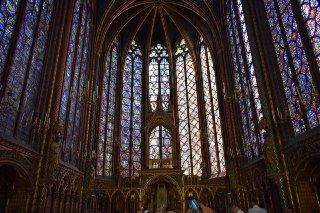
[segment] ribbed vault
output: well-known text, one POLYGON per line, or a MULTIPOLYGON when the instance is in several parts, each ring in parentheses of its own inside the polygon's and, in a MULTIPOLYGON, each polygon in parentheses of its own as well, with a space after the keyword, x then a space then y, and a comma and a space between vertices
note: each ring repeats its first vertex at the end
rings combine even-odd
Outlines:
POLYGON ((194 49, 194 41, 196 37, 202 36, 212 52, 216 52, 218 49, 222 49, 221 34, 219 23, 219 16, 217 16, 218 6, 218 1, 213 4, 213 1, 171 0, 137 0, 117 1, 115 0, 106 5, 100 18, 96 38, 95 46, 98 53, 108 50, 114 38, 121 35, 122 39, 122 50, 126 52, 133 39, 137 39, 142 45, 147 53, 155 43, 162 43, 166 45, 171 56, 175 44, 179 38, 184 38, 193 53, 194 49))

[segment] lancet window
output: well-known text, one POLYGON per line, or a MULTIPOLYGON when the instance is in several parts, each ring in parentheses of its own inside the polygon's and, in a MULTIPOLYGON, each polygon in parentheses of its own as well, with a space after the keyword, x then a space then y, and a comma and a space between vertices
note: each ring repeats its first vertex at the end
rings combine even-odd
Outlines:
POLYGON ((242 125, 242 141, 244 154, 250 159, 254 159, 260 156, 262 153, 261 147, 264 141, 262 131, 257 127, 263 116, 263 112, 262 110, 256 77, 256 71, 253 62, 251 47, 249 40, 242 4, 241 0, 231 0, 228 6, 227 24, 228 28, 234 73, 234 79, 236 87, 235 95, 238 103, 242 125))
POLYGON ((216 73, 214 67, 213 59, 210 52, 208 48, 201 37, 200 49, 200 53, 201 71, 203 82, 203 88, 205 107, 205 112, 207 128, 206 127, 210 161, 210 168, 212 177, 220 176, 224 176, 226 174, 223 143, 222 132, 221 120, 219 106, 217 84, 217 78, 216 73))
POLYGON ((316 0, 264 0, 265 7, 278 63, 281 74, 281 78, 291 119, 293 130, 296 135, 303 133, 307 130, 315 127, 319 125, 320 121, 319 86, 317 83, 319 79, 320 55, 320 3, 316 0))
POLYGON ((42 0, 34 1, 28 0, 24 1, 14 0, 9 0, 5 1, 0 1, 0 91, 0 133, 5 136, 18 138, 21 141, 28 142, 33 128, 37 121, 36 112, 39 95, 41 80, 44 74, 43 70, 44 58, 46 51, 48 34, 50 30, 53 6, 53 0, 42 0))
POLYGON ((178 106, 179 128, 180 149, 181 155, 181 166, 184 171, 184 174, 189 175, 196 175, 201 176, 202 172, 201 168, 202 158, 201 150, 200 131, 199 119, 197 90, 196 85, 196 79, 195 72, 194 63, 186 43, 183 39, 176 47, 175 54, 175 61, 177 81, 177 94, 178 106))
POLYGON ((75 2, 75 3, 68 49, 66 66, 64 76, 61 101, 60 103, 59 120, 64 127, 63 141, 61 153, 61 156, 64 161, 75 165, 78 161, 79 154, 82 148, 80 131, 81 123, 81 114, 83 106, 84 90, 87 72, 89 44, 89 34, 90 10, 86 1, 83 2, 79 0, 75 2))
POLYGON ((155 128, 151 131, 149 142, 149 159, 172 159, 172 140, 171 135, 168 129, 163 126, 160 125, 155 128))
POLYGON ((128 52, 125 60, 125 64, 123 72, 122 106, 121 121, 121 144, 120 153, 121 175, 125 177, 138 175, 138 173, 141 169, 141 137, 142 107, 141 103, 142 95, 142 57, 141 48, 139 44, 135 41, 133 41, 128 52))
POLYGON ((97 170, 98 175, 108 176, 112 175, 113 168, 114 144, 115 112, 115 99, 117 79, 118 61, 118 44, 116 40, 112 45, 111 49, 107 55, 104 69, 102 87, 102 96, 100 112, 99 136, 98 147, 97 170))
POLYGON ((157 100, 159 99, 161 103, 164 110, 167 111, 170 99, 170 82, 169 67, 169 63, 167 50, 162 44, 156 44, 151 50, 149 57, 149 99, 151 106, 152 111, 156 110, 157 104, 157 100))

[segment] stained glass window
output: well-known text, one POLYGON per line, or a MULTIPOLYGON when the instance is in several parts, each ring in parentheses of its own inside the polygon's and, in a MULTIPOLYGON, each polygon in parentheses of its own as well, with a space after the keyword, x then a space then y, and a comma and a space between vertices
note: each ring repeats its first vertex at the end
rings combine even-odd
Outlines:
POLYGON ((317 0, 299 0, 303 17, 304 17, 305 24, 307 28, 313 47, 318 67, 319 70, 320 66, 320 2, 317 0))
POLYGON ((201 167, 202 158, 201 151, 200 130, 199 123, 199 117, 198 110, 196 82, 195 71, 193 61, 187 45, 183 39, 176 48, 175 55, 176 58, 175 61, 177 80, 178 109, 179 123, 179 135, 180 139, 181 159, 181 165, 182 169, 186 175, 196 175, 201 176, 202 172, 201 167))
POLYGON ((151 132, 149 140, 149 159, 168 159, 172 158, 172 146, 171 135, 168 129, 160 125, 153 129, 151 132))
POLYGON ((117 78, 118 55, 117 53, 118 45, 116 40, 113 45, 106 58, 105 68, 103 76, 102 91, 102 99, 100 113, 99 137, 98 146, 97 171, 97 175, 112 176, 113 162, 112 164, 113 156, 114 130, 115 108, 115 98, 117 78))
POLYGON ((123 177, 138 175, 138 173, 141 169, 140 156, 141 158, 141 122, 142 108, 141 104, 142 94, 142 55, 140 47, 134 40, 131 45, 128 53, 126 57, 123 73, 122 107, 121 120, 121 138, 120 159, 120 163, 122 167, 121 174, 123 177))
POLYGON ((311 40, 314 50, 315 56, 319 67, 319 37, 320 33, 319 26, 320 21, 319 17, 319 1, 314 1, 300 0, 302 14, 305 20, 305 25, 299 27, 296 19, 297 15, 293 9, 292 1, 288 0, 264 0, 265 8, 273 41, 280 72, 290 114, 293 128, 295 134, 300 134, 311 128, 319 125, 320 113, 319 97, 317 93, 313 80, 312 72, 320 72, 318 67, 316 71, 311 69, 309 59, 305 49, 304 42, 311 40), (299 29, 307 27, 310 38, 303 38, 299 29))
POLYGON ((41 78, 43 71, 43 64, 47 40, 53 8, 53 0, 41 0, 33 1, 29 0, 24 3, 17 1, 0 1, 0 47, 1 51, 0 60, 0 76, 2 84, 0 88, 2 94, 0 102, 0 121, 1 125, 0 130, 2 134, 6 136, 19 138, 20 141, 29 141, 32 126, 34 122, 34 115, 41 78), (21 16, 20 23, 17 22, 17 16, 21 16), (9 51, 13 51, 12 56, 9 58, 9 51), (13 33, 18 37, 12 37, 13 33), (20 12, 18 15, 18 7, 20 12), (3 75, 5 71, 7 75, 3 75))
POLYGON ((6 60, 10 44, 11 39, 12 41, 12 36, 14 32, 14 28, 16 24, 18 13, 17 11, 20 4, 20 1, 12 0, 10 1, 1 1, 0 4, 0 53, 1 51, 0 60, 0 80, 2 77, 2 75, 6 60))
POLYGON ((257 83, 251 50, 242 5, 240 0, 232 0, 230 2, 227 19, 228 28, 234 72, 234 77, 236 88, 236 97, 238 102, 241 115, 242 125, 242 138, 245 155, 250 159, 253 159, 261 155, 261 146, 264 141, 262 134, 262 130, 259 131, 258 124, 263 115, 257 83))
POLYGON ((216 74, 214 69, 213 60, 209 50, 201 38, 201 53, 200 51, 201 70, 203 82, 203 90, 204 94, 205 110, 207 126, 207 132, 209 147, 209 151, 211 167, 211 173, 212 177, 223 176, 226 174, 224 154, 223 141, 222 136, 221 121, 219 109, 219 105, 217 92, 217 87, 216 74))
POLYGON ((152 111, 156 110, 157 104, 157 98, 161 101, 162 106, 164 110, 168 109, 170 98, 170 82, 169 69, 168 54, 166 48, 160 44, 156 44, 151 50, 149 57, 149 99, 151 106, 152 111))
POLYGON ((86 76, 86 72, 88 63, 89 39, 89 34, 90 12, 87 2, 82 3, 78 0, 75 4, 70 37, 65 71, 59 115, 60 122, 65 128, 63 140, 63 144, 61 154, 63 161, 76 165, 79 155, 81 147, 80 142, 81 140, 80 135, 81 115, 83 104, 83 99, 86 76))

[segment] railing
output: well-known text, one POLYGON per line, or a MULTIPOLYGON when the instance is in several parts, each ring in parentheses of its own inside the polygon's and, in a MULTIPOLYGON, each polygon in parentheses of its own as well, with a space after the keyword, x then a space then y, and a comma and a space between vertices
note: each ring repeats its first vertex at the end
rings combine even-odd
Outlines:
POLYGON ((173 167, 173 161, 170 157, 170 159, 149 159, 149 169, 172 169, 173 167))

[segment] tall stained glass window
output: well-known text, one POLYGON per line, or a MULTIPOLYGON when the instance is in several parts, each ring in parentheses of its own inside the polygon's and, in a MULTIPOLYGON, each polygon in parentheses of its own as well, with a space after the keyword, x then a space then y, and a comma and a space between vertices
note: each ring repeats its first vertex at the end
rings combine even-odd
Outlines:
POLYGON ((269 25, 273 40, 276 56, 281 74, 282 82, 284 89, 291 118, 293 129, 296 134, 300 134, 311 128, 318 126, 320 121, 319 90, 316 89, 314 81, 315 77, 311 74, 319 72, 320 58, 320 3, 316 0, 298 0, 299 4, 293 5, 294 1, 288 0, 264 0, 265 8, 267 14, 269 25), (307 56, 306 45, 310 40, 313 50, 309 49, 313 54, 307 56), (309 36, 305 37, 301 36, 301 29, 307 29, 309 36), (309 62, 312 60, 316 61, 317 67, 312 69, 309 62), (305 22, 297 22, 297 17, 302 17, 305 22), (299 6, 298 11, 292 8, 299 6))
POLYGON ((81 0, 77 0, 74 7, 74 12, 73 16, 71 34, 70 34, 68 51, 62 91, 62 95, 60 104, 59 119, 60 123, 64 126, 64 130, 63 143, 61 152, 61 156, 64 161, 76 165, 79 159, 80 150, 82 149, 80 141, 81 117, 83 102, 84 89, 86 77, 86 73, 88 62, 89 36, 90 10, 86 1, 81 4, 81 0))
POLYGON ((242 127, 242 138, 245 155, 250 159, 254 159, 262 154, 261 146, 264 141, 262 131, 258 129, 258 124, 263 115, 257 83, 251 50, 251 47, 249 41, 241 0, 231 0, 229 6, 227 20, 229 36, 234 72, 234 77, 236 88, 236 94, 241 115, 242 127))
POLYGON ((106 60, 105 67, 103 75, 102 90, 102 99, 100 111, 99 139, 98 144, 97 172, 98 175, 110 176, 112 175, 113 163, 112 164, 113 158, 114 130, 115 108, 115 98, 117 78, 118 55, 117 53, 118 45, 116 41, 115 41, 111 49, 107 55, 106 60))
POLYGON ((192 58, 187 45, 184 40, 180 40, 182 41, 177 45, 175 53, 175 61, 177 81, 178 108, 179 124, 180 150, 181 148, 181 166, 184 171, 184 174, 189 175, 196 175, 201 176, 202 172, 201 167, 202 158, 201 151, 200 130, 197 97, 196 79, 194 66, 192 58))
POLYGON ((149 99, 151 106, 152 111, 156 110, 158 98, 161 102, 163 109, 167 111, 170 99, 170 80, 169 69, 168 54, 166 48, 160 44, 156 44, 151 50, 149 57, 149 99))
POLYGON ((138 173, 141 169, 141 165, 140 161, 141 155, 141 123, 142 107, 141 103, 142 95, 142 55, 140 46, 134 41, 133 41, 126 57, 123 73, 122 107, 121 120, 121 138, 120 159, 120 163, 122 167, 121 175, 125 177, 138 175, 138 173))
POLYGON ((151 132, 149 140, 149 159, 168 159, 172 158, 172 146, 171 135, 168 129, 160 125, 153 129, 151 132))
POLYGON ((211 168, 211 173, 212 177, 223 176, 226 174, 224 154, 223 141, 222 136, 221 121, 219 109, 219 105, 217 92, 217 87, 216 74, 214 68, 213 60, 211 54, 207 47, 204 43, 202 37, 200 45, 201 47, 200 56, 201 66, 201 70, 203 81, 203 87, 205 106, 205 110, 207 126, 207 131, 211 168))
POLYGON ((0 2, 0 77, 1 81, 0 86, 0 131, 2 135, 9 137, 14 137, 22 141, 29 142, 31 131, 36 119, 35 114, 36 106, 40 89, 40 85, 43 73, 43 63, 46 50, 48 35, 50 28, 53 6, 53 0, 39 0, 35 1, 31 0, 22 1, 16 0, 9 0, 0 2))

